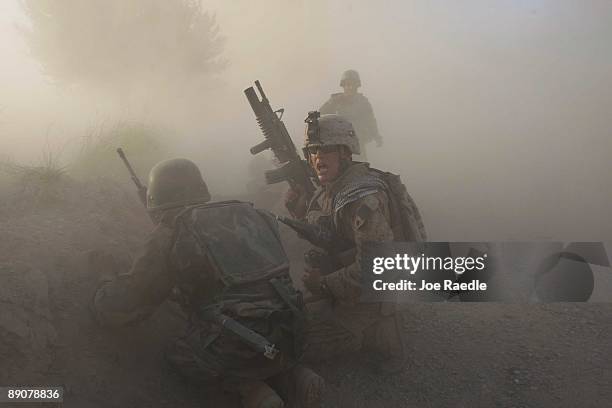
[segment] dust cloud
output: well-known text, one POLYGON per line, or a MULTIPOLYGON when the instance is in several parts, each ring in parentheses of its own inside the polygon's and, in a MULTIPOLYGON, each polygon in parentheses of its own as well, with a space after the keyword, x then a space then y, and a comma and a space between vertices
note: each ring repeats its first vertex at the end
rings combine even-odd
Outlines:
POLYGON ((274 108, 285 107, 284 120, 297 145, 301 143, 304 117, 338 90, 339 76, 346 69, 357 69, 362 76, 363 92, 372 102, 385 143, 381 149, 369 147, 372 166, 399 173, 421 208, 433 240, 498 240, 513 239, 612 240, 612 200, 611 165, 612 50, 608 44, 612 34, 612 4, 606 1, 575 2, 546 0, 486 1, 414 1, 316 0, 204 1, 202 7, 214 13, 225 44, 226 69, 208 76, 204 83, 190 84, 190 78, 168 77, 163 84, 140 76, 124 78, 134 91, 129 96, 112 94, 99 85, 63 85, 48 78, 30 52, 14 24, 29 24, 18 1, 8 0, 0 4, 0 150, 20 160, 33 160, 45 142, 71 153, 85 129, 104 121, 131 119, 158 124, 171 131, 173 154, 187 156, 200 164, 212 190, 226 195, 242 192, 249 178, 250 147, 262 139, 242 90, 260 79, 274 108))

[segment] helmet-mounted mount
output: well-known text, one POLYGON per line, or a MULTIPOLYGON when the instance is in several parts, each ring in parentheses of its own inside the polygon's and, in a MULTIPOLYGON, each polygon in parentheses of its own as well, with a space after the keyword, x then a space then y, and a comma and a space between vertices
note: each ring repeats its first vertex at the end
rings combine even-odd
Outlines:
POLYGON ((352 154, 360 154, 359 143, 352 125, 348 120, 341 116, 336 114, 328 114, 322 115, 317 111, 311 111, 305 121, 307 124, 303 151, 305 159, 309 157, 308 148, 315 146, 327 146, 342 145, 347 146, 352 154))
POLYGON ((308 144, 317 143, 321 143, 320 130, 319 121, 320 115, 320 111, 310 111, 305 121, 307 124, 306 136, 306 140, 308 144))
POLYGON ((304 147, 302 150, 305 158, 309 157, 307 146, 314 144, 322 144, 320 128, 319 124, 320 112, 318 111, 310 111, 304 122, 307 124, 306 131, 306 135, 304 147))

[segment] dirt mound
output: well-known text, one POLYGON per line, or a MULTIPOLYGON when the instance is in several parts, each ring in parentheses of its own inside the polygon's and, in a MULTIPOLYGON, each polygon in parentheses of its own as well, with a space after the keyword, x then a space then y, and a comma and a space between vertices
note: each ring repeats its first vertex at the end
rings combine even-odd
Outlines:
POLYGON ((3 186, 0 213, 2 232, 0 239, 0 272, 3 284, 0 290, 0 355, 11 369, 2 371, 2 384, 61 384, 66 388, 66 407, 173 406, 198 406, 194 393, 169 373, 161 369, 163 363, 159 354, 166 340, 182 331, 183 321, 166 306, 140 327, 111 332, 98 328, 91 317, 88 307, 97 281, 88 271, 86 259, 91 250, 101 250, 115 254, 120 259, 126 259, 137 249, 152 226, 131 188, 103 179, 80 183, 66 178, 56 185, 25 189, 20 185, 3 186), (52 188, 53 195, 40 192, 52 188))
MULTIPOLYGON (((88 309, 96 281, 87 268, 88 253, 93 250, 112 252, 128 267, 129 257, 141 244, 151 225, 131 186, 101 179, 83 183, 66 178, 53 186, 3 186, 0 190, 0 280, 0 358, 4 361, 0 384, 20 384, 63 385, 66 390, 64 407, 176 407, 187 408, 203 406, 238 408, 236 398, 211 389, 202 389, 188 385, 166 368, 161 353, 167 341, 182 332, 185 324, 179 312, 170 304, 166 304, 142 325, 113 331, 101 329, 94 322, 88 309)), ((588 400, 591 406, 607 406, 612 396, 612 330, 610 305, 590 305, 414 304, 406 312, 406 330, 411 358, 410 366, 402 373, 388 377, 373 374, 362 358, 340 359, 316 367, 328 381, 327 407, 346 407, 541 406, 574 407, 588 400)), ((282 228, 285 243, 294 264, 293 275, 297 278, 300 272, 300 253, 305 246, 291 231, 282 228)))
POLYGON ((57 342, 57 333, 51 321, 51 312, 49 307, 48 286, 47 278, 41 271, 20 263, 2 263, 0 267, 0 278, 2 282, 0 289, 0 302, 2 309, 0 316, 0 357, 5 364, 0 381, 4 384, 12 384, 22 374, 28 372, 40 372, 48 369, 51 362, 50 354, 46 351, 57 342))

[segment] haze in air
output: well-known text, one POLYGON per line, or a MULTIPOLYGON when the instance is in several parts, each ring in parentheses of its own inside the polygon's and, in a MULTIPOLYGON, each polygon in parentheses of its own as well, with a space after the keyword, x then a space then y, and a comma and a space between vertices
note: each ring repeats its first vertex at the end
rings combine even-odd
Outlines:
MULTIPOLYGON (((369 147, 372 166, 399 173, 421 209, 433 240, 551 239, 612 241, 610 203, 612 199, 610 118, 612 78, 612 49, 607 45, 612 32, 612 6, 609 2, 531 1, 496 2, 388 1, 378 8, 371 1, 214 1, 202 2, 202 8, 215 15, 220 37, 219 67, 203 74, 169 69, 160 74, 159 67, 174 67, 169 61, 182 51, 180 40, 164 55, 160 53, 150 72, 124 72, 113 63, 113 82, 77 81, 73 83, 51 79, 21 33, 31 24, 17 0, 0 4, 0 145, 3 155, 22 161, 36 160, 45 145, 60 151, 67 162, 78 151, 82 135, 93 127, 122 120, 133 120, 164 128, 171 154, 187 156, 200 164, 212 191, 223 195, 242 194, 249 179, 250 147, 262 139, 242 91, 259 78, 274 108, 285 107, 284 121, 299 148, 306 112, 318 108, 338 87, 340 75, 346 68, 359 70, 363 84, 361 90, 372 102, 385 143, 381 149, 369 147)), ((106 41, 118 47, 147 32, 146 20, 127 31, 107 31, 106 41)), ((125 48, 131 55, 146 57, 145 50, 125 48)), ((121 13, 121 2, 108 2, 116 13, 121 13)))

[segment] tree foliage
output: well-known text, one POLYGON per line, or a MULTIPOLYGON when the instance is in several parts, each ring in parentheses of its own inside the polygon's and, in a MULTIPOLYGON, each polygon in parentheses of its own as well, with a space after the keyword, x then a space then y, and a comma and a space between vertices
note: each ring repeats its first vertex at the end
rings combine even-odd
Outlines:
POLYGON ((200 1, 185 0, 22 0, 23 7, 30 20, 30 25, 21 28, 33 55, 37 58, 46 74, 57 81, 65 83, 92 83, 97 85, 123 87, 131 81, 138 81, 144 78, 155 81, 173 78, 191 79, 209 75, 222 69, 226 63, 221 57, 225 40, 219 34, 219 28, 213 15, 203 10, 200 1))

